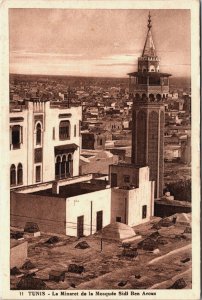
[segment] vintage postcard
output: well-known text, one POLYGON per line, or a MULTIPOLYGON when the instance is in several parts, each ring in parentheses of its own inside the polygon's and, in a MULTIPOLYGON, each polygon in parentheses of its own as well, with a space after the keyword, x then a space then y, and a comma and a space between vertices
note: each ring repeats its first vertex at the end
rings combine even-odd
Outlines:
POLYGON ((139 1, 69 1, 11 1, 1 1, 0 13, 1 61, 0 119, 1 133, 1 173, 0 201, 1 209, 1 294, 4 299, 200 299, 200 98, 199 1, 139 1))

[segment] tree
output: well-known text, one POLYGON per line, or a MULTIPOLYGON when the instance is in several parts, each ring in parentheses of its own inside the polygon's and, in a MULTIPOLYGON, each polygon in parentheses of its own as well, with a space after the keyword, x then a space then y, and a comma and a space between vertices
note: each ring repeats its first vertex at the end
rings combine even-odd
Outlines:
POLYGON ((174 197, 177 200, 186 201, 191 202, 191 179, 187 179, 189 180, 181 180, 176 182, 168 183, 166 186, 165 191, 169 191, 174 197))

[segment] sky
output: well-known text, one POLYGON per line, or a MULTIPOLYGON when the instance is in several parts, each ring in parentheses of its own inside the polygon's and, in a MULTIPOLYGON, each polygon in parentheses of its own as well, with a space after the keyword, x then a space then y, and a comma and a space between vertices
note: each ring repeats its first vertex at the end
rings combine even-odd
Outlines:
MULTIPOLYGON (((105 10, 101 9, 94 9, 90 10, 84 9, 10 9, 9 14, 9 43, 10 73, 56 75, 89 76, 126 77, 129 72, 137 71, 137 59, 141 55, 146 37, 147 29, 148 10, 133 9, 123 10, 109 9, 105 10)), ((157 55, 161 58, 160 71, 170 73, 176 76, 190 77, 191 63, 190 10, 159 10, 150 10, 152 22, 152 33, 157 55)))

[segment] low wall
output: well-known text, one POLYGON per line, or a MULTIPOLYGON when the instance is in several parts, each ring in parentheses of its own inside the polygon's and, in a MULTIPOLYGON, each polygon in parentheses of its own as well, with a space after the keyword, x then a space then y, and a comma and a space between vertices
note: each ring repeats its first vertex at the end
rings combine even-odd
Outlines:
POLYGON ((190 213, 191 211, 191 207, 189 206, 173 205, 165 204, 157 202, 155 202, 154 207, 154 215, 160 217, 167 217, 177 213, 190 213))
POLYGON ((28 193, 33 193, 39 191, 46 190, 52 188, 53 183, 56 182, 57 182, 58 186, 62 186, 70 184, 91 180, 93 176, 91 175, 93 174, 86 174, 86 175, 70 177, 70 178, 61 179, 57 181, 53 181, 42 183, 35 184, 27 186, 20 187, 16 187, 11 189, 12 192, 18 192, 27 194, 28 193))
POLYGON ((11 211, 10 225, 14 227, 18 227, 24 229, 26 222, 32 222, 37 223, 38 227, 39 227, 40 231, 47 232, 62 234, 66 233, 65 229, 66 215, 66 200, 63 198, 55 197, 51 197, 36 195, 20 193, 11 192, 10 202, 10 213, 11 211))
POLYGON ((18 268, 22 266, 27 258, 27 248, 28 244, 27 240, 26 242, 19 243, 16 241, 12 242, 12 239, 11 241, 10 258, 10 269, 14 267, 18 267, 18 268))

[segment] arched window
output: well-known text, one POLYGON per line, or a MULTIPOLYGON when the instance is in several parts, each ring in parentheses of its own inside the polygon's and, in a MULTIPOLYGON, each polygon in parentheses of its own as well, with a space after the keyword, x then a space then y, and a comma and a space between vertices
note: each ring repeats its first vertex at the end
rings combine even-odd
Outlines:
POLYGON ((66 176, 72 176, 72 169, 73 165, 72 156, 73 155, 69 154, 68 157, 66 164, 66 176))
POLYGON ((68 156, 65 154, 62 155, 64 156, 58 156, 56 157, 55 166, 55 178, 58 179, 66 178, 67 177, 72 176, 73 170, 73 165, 72 154, 69 154, 68 156))
POLYGON ((155 72, 155 68, 152 64, 149 69, 151 73, 152 72, 155 72))
POLYGON ((19 185, 23 184, 23 168, 21 163, 19 163, 17 169, 17 184, 19 184, 19 185))
POLYGON ((66 162, 66 176, 69 176, 70 174, 70 163, 69 158, 66 162))
POLYGON ((68 121, 61 121, 59 127, 59 139, 61 140, 65 140, 70 138, 70 122, 68 121))
POLYGON ((162 95, 158 94, 156 96, 157 101, 160 101, 161 100, 161 96, 162 95))
POLYGON ((10 184, 11 186, 16 185, 16 168, 14 164, 12 164, 10 168, 10 184))
POLYGON ((149 98, 151 102, 154 102, 155 99, 154 94, 149 94, 149 98))
POLYGON ((61 178, 65 178, 66 176, 65 177, 66 173, 66 157, 64 154, 62 158, 61 169, 61 178))
POLYGON ((36 145, 41 145, 41 125, 39 122, 36 127, 36 145))
POLYGON ((146 100, 147 96, 144 92, 142 95, 142 99, 145 100, 146 100))
POLYGON ((56 179, 60 178, 61 170, 61 159, 59 155, 56 160, 55 167, 55 175, 56 179))

